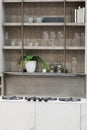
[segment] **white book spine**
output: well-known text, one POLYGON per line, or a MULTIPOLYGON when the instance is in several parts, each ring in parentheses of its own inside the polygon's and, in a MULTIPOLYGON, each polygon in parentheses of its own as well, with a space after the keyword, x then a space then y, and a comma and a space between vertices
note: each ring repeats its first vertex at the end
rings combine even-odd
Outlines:
POLYGON ((75 23, 77 23, 77 9, 75 9, 75 23))
POLYGON ((85 23, 85 7, 83 7, 83 23, 85 23))
POLYGON ((81 23, 81 7, 79 6, 77 10, 77 23, 81 23))

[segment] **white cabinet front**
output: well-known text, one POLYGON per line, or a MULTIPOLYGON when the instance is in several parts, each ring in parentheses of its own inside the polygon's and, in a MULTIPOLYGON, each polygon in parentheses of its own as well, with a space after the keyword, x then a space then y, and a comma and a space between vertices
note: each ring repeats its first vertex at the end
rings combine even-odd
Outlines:
POLYGON ((84 102, 81 106, 81 130, 87 130, 87 104, 85 103, 84 105, 84 102))
POLYGON ((25 102, 0 102, 0 130, 33 130, 34 128, 34 103, 30 103, 29 101, 29 103, 25 102))
POLYGON ((36 125, 35 123, 36 130, 80 130, 80 105, 78 104, 64 103, 66 104, 54 103, 38 103, 40 102, 36 103, 36 125))

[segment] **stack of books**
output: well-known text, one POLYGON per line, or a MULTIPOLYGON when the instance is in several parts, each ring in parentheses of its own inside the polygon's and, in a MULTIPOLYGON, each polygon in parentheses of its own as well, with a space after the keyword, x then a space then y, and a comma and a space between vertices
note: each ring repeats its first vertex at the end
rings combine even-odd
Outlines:
POLYGON ((85 23, 85 7, 80 7, 79 5, 78 9, 74 9, 74 22, 77 23, 85 23))

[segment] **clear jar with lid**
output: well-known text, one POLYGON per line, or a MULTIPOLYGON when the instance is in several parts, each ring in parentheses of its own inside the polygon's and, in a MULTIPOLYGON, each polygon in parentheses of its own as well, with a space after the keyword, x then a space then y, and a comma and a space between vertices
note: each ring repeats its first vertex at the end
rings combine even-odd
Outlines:
POLYGON ((58 35, 57 33, 58 39, 58 46, 63 46, 64 44, 64 35, 62 31, 58 31, 58 35))
POLYGON ((72 41, 72 46, 79 46, 80 44, 80 34, 76 32, 77 33, 74 33, 72 41))
POLYGON ((71 65, 72 69, 72 73, 77 73, 77 59, 78 58, 74 57, 73 56, 71 65))
POLYGON ((84 46, 85 44, 85 33, 81 33, 81 46, 84 46))
POLYGON ((43 43, 46 47, 48 45, 49 37, 48 31, 44 31, 42 35, 43 41, 43 43))

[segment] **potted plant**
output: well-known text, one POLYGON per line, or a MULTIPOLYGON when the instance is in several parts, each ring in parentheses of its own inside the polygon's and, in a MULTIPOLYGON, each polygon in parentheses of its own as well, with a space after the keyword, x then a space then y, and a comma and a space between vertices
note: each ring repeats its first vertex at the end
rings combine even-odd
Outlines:
POLYGON ((47 71, 49 69, 49 65, 47 64, 46 63, 40 56, 38 56, 30 54, 25 54, 22 59, 22 56, 19 60, 18 64, 19 64, 25 67, 26 71, 29 72, 35 72, 36 66, 36 62, 40 62, 43 66, 43 69, 44 67, 47 71))

